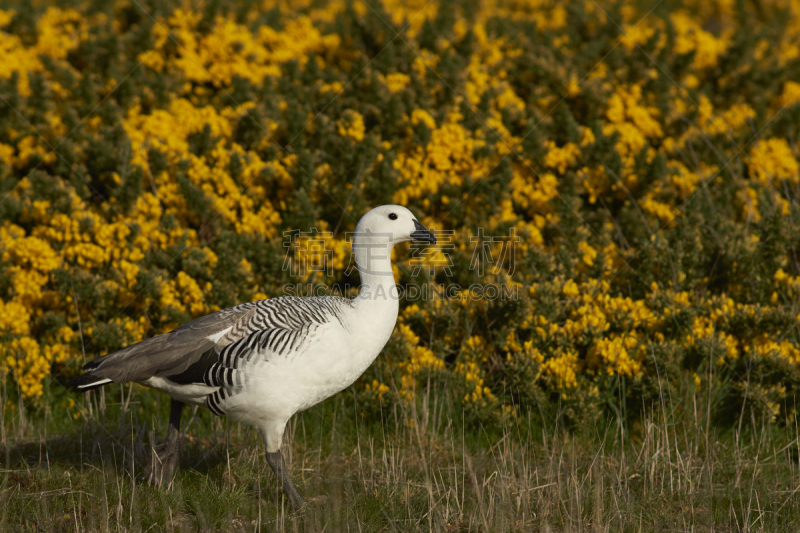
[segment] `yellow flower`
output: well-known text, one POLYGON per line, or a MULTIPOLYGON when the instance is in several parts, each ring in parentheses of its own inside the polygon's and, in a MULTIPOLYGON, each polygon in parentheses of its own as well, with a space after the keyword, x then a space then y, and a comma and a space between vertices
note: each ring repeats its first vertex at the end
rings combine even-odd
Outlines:
POLYGON ((554 382, 556 389, 572 389, 577 387, 577 375, 579 371, 579 364, 577 354, 571 351, 561 352, 557 357, 546 360, 543 365, 544 374, 550 377, 554 382))
POLYGON ((429 129, 434 130, 436 127, 436 123, 432 116, 425 110, 421 109, 415 109, 412 113, 411 117, 411 121, 414 126, 420 123, 424 123, 429 129))
POLYGON ((390 73, 385 78, 385 83, 391 94, 392 93, 396 93, 402 91, 411 81, 409 76, 405 74, 401 73, 390 73))
POLYGON ((800 173, 797 160, 794 155, 786 140, 782 138, 772 138, 765 140, 760 140, 750 149, 748 168, 750 175, 755 177, 759 182, 767 184, 774 180, 787 180, 796 184, 800 178, 800 173))
POLYGON ((566 296, 571 297, 575 297, 579 295, 579 290, 577 284, 571 279, 566 281, 562 287, 562 293, 566 296))
POLYGON ((789 107, 799 102, 800 102, 800 83, 793 81, 786 81, 784 84, 782 93, 780 96, 780 103, 781 107, 789 107))
POLYGON ((726 51, 728 44, 728 38, 717 38, 703 29, 699 23, 687 13, 682 11, 676 11, 671 14, 670 18, 676 30, 677 34, 673 51, 678 54, 687 54, 691 52, 695 53, 692 65, 695 69, 702 69, 717 65, 718 57, 726 51))
POLYGON ((27 308, 20 303, 12 301, 10 302, 4 302, 0 299, 0 334, 25 335, 29 334, 30 330, 30 315, 27 308))
POLYGON ((580 150, 574 143, 567 143, 562 147, 557 147, 551 140, 544 143, 548 150, 545 156, 545 165, 549 168, 556 169, 561 175, 570 167, 575 164, 580 155, 580 150))
POLYGON ((581 255, 581 260, 583 264, 589 267, 593 266, 595 260, 597 256, 597 251, 593 248, 585 241, 578 242, 578 251, 581 255))
POLYGON ((355 110, 349 109, 344 112, 343 118, 336 122, 339 135, 350 137, 359 142, 364 140, 365 128, 362 115, 355 110))

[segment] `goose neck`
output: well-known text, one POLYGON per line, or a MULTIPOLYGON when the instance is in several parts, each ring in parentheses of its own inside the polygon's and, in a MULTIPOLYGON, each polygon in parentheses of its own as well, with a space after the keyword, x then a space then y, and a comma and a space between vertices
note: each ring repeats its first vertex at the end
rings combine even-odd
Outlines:
POLYGON ((361 235, 357 234, 353 243, 353 252, 361 282, 361 290, 357 299, 362 302, 368 301, 378 304, 382 302, 394 302, 394 308, 398 305, 397 299, 398 293, 392 269, 391 254, 393 243, 391 239, 384 236, 368 235, 361 235))

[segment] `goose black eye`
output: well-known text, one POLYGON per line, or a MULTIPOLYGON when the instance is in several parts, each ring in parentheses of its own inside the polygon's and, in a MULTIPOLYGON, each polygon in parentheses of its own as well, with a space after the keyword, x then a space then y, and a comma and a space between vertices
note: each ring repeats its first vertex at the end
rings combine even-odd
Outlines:
POLYGON ((390 213, 388 216, 389 219, 391 220, 395 220, 399 217, 394 213, 390 213))

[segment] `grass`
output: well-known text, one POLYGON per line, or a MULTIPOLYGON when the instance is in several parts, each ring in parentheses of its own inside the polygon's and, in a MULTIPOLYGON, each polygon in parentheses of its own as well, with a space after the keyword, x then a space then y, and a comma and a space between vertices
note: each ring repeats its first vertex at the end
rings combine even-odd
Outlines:
POLYGON ((640 419, 628 427, 613 418, 565 432, 558 409, 548 405, 495 429, 467 423, 464 413, 455 413, 445 387, 431 385, 413 411, 384 410, 380 418, 363 417, 355 387, 292 419, 283 449, 302 494, 314 502, 302 512, 291 511, 264 459, 264 447, 254 431, 199 409, 183 420, 185 433, 181 469, 168 490, 148 486, 141 473, 148 442, 164 435, 169 401, 148 390, 117 387, 83 399, 79 419, 70 424, 63 412, 5 409, 0 531, 554 531, 797 531, 800 527, 800 470, 796 424, 781 427, 758 419, 746 406, 728 430, 721 432, 710 420, 707 401, 687 382, 680 397, 664 397, 661 404, 643 409, 640 419))

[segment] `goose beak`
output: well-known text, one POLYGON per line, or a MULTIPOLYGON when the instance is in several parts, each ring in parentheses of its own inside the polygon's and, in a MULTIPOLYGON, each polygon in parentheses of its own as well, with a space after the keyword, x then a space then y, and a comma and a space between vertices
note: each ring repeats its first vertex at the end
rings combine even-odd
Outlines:
POLYGON ((432 232, 425 228, 418 220, 414 220, 415 231, 410 234, 411 238, 415 241, 426 242, 432 244, 436 244, 436 239, 432 232))

